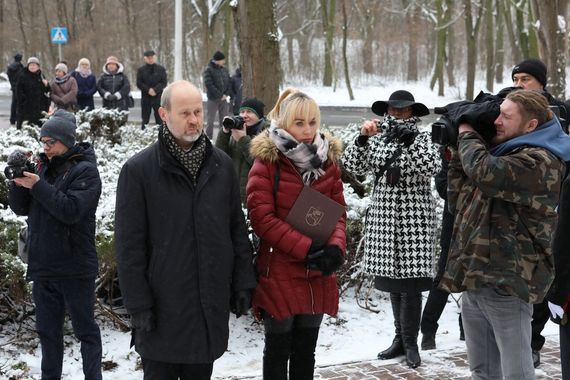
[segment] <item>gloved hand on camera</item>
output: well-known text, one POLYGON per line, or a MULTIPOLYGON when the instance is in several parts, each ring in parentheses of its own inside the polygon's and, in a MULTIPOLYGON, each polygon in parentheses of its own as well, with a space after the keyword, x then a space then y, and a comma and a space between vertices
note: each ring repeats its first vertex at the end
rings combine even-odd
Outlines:
POLYGON ((308 253, 306 261, 309 269, 317 270, 321 271, 323 275, 328 276, 339 269, 344 262, 344 258, 340 249, 340 248, 334 245, 327 245, 322 249, 313 251, 308 253))
POLYGON ((149 309, 136 313, 131 314, 131 326, 133 330, 140 331, 149 332, 155 329, 156 325, 155 318, 151 309, 149 309))

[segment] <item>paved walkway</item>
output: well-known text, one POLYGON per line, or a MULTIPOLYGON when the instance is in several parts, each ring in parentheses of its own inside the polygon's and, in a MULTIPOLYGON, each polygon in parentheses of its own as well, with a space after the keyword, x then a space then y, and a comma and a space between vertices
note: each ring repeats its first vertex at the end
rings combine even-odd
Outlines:
MULTIPOLYGON (((402 357, 401 362, 388 364, 382 361, 377 360, 317 368, 314 379, 340 380, 409 379, 419 380, 427 379, 434 380, 471 379, 467 361, 467 354, 463 349, 452 352, 443 352, 439 350, 432 351, 419 351, 423 361, 423 365, 414 370, 407 367, 402 357)), ((560 354, 557 342, 547 341, 541 352, 541 364, 536 371, 537 380, 549 379, 561 380, 560 367, 560 354)))

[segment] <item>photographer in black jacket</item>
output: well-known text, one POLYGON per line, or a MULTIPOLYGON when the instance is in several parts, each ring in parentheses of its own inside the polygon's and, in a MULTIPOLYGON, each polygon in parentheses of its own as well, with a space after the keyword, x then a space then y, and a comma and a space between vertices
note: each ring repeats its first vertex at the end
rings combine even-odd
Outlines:
POLYGON ((66 310, 70 315, 75 336, 80 340, 85 379, 101 379, 101 359, 102 351, 100 331, 94 319, 95 282, 98 266, 95 244, 95 214, 101 192, 101 180, 97 169, 95 153, 91 145, 87 143, 75 144, 76 123, 74 114, 58 109, 50 119, 43 124, 40 134, 40 141, 44 148, 37 165, 37 174, 25 171, 23 177, 15 178, 11 184, 9 194, 9 205, 16 215, 27 215, 29 254, 28 258, 27 279, 33 282, 33 298, 36 309, 36 328, 40 338, 42 353, 41 371, 43 379, 61 379, 64 347, 63 328, 66 310))
POLYGON ((141 91, 141 105, 142 129, 145 129, 149 122, 150 118, 151 109, 153 110, 155 122, 158 126, 163 124, 159 114, 160 102, 162 93, 167 84, 167 74, 164 67, 156 63, 156 53, 152 50, 148 50, 143 53, 145 65, 138 68, 136 84, 141 91))

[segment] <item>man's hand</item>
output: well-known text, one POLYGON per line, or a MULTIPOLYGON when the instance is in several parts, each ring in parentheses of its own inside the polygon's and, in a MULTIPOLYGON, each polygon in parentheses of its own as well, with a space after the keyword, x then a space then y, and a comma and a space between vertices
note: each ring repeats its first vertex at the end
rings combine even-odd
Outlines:
POLYGON ((149 332, 155 329, 156 325, 155 318, 153 313, 151 309, 145 310, 131 315, 131 325, 132 329, 140 331, 149 332))
POLYGON ((463 133, 464 132, 473 132, 475 131, 471 125, 469 124, 464 123, 459 126, 459 131, 458 129, 459 134, 463 133))
POLYGON ((156 93, 154 89, 152 88, 151 87, 148 91, 148 94, 153 97, 156 96, 156 93))
POLYGON ((230 301, 230 308, 231 312, 235 314, 237 318, 248 313, 248 311, 251 307, 251 289, 247 289, 245 290, 236 291, 230 301))
POLYGON ((30 189, 40 180, 40 178, 37 174, 25 171, 23 173, 24 177, 14 178, 14 183, 15 181, 16 185, 30 189))
POLYGON ((381 132, 382 131, 378 128, 378 124, 379 120, 378 119, 374 119, 372 120, 367 120, 362 124, 360 134, 364 136, 373 136, 381 132))
POLYGON ((235 141, 239 141, 239 140, 247 135, 245 125, 240 129, 230 129, 232 137, 235 141))

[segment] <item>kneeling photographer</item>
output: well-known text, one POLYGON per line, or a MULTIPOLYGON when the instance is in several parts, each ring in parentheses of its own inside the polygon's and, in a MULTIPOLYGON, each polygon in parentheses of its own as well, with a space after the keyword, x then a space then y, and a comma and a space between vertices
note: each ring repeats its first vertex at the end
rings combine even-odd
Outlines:
POLYGON ((475 377, 521 379, 535 377, 531 346, 531 324, 533 305, 543 300, 553 279, 554 269, 551 240, 557 220, 556 210, 561 186, 570 157, 570 137, 563 132, 559 121, 550 109, 546 98, 540 92, 525 90, 510 91, 500 106, 498 115, 490 113, 487 117, 494 117, 495 135, 487 141, 480 131, 489 131, 476 122, 484 115, 467 114, 464 121, 459 123, 456 148, 451 148, 452 157, 449 163, 448 180, 448 195, 449 211, 455 215, 452 239, 445 271, 440 282, 440 288, 449 292, 462 293, 462 317, 470 368, 475 377))
POLYGON ((264 109, 265 105, 259 100, 254 97, 245 99, 242 103, 239 109, 239 115, 226 117, 223 120, 223 126, 217 136, 215 146, 221 149, 231 157, 240 183, 240 193, 242 204, 245 204, 246 196, 246 187, 249 171, 253 163, 249 150, 251 140, 263 130, 269 127, 269 123, 264 116, 264 109))
POLYGON ((413 369, 421 364, 417 342, 420 322, 422 299, 421 292, 431 289, 435 244, 435 202, 431 193, 431 178, 441 169, 441 160, 437 146, 430 141, 430 132, 420 132, 418 128, 419 118, 429 114, 428 107, 416 101, 409 91, 400 90, 391 94, 389 101, 377 101, 372 106, 372 112, 384 118, 365 121, 361 126, 360 135, 353 143, 348 145, 344 153, 343 162, 347 170, 357 175, 375 174, 376 179, 365 223, 364 271, 375 277, 375 288, 389 293, 394 316, 395 337, 391 346, 378 354, 378 358, 383 360, 405 355, 407 365, 413 369))

